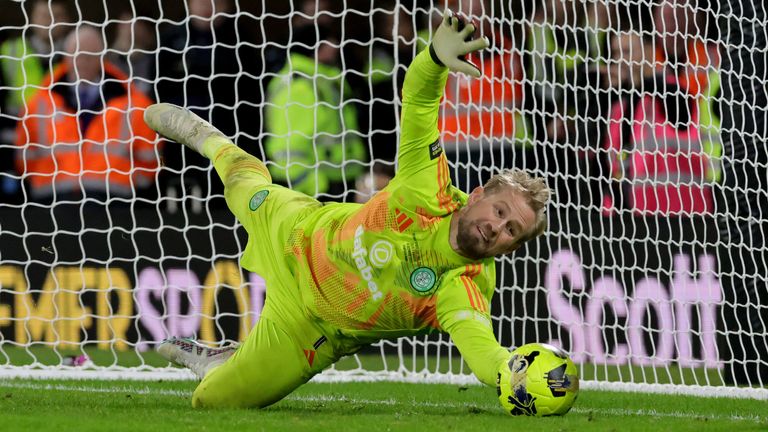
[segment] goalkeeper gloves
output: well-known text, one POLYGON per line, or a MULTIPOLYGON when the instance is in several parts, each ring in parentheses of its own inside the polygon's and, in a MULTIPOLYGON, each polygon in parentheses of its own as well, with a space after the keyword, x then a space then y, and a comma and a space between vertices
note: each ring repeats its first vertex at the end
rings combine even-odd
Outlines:
POLYGON ((446 66, 452 71, 460 72, 473 77, 478 78, 482 75, 478 67, 466 60, 466 54, 487 48, 490 44, 487 38, 471 39, 476 27, 471 24, 464 26, 462 21, 447 8, 443 15, 443 20, 435 32, 429 48, 430 55, 435 63, 446 66))

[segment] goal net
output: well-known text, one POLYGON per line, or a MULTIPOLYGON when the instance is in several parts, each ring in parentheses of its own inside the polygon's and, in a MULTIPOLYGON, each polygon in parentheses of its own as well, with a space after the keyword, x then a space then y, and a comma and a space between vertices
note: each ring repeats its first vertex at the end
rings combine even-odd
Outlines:
MULTIPOLYGON (((207 161, 176 144, 160 142, 141 120, 142 109, 155 100, 186 106, 211 121, 248 152, 266 161, 275 180, 325 201, 364 201, 396 171, 400 87, 408 64, 426 44, 445 4, 434 0, 243 2, 217 0, 101 2, 88 0, 30 0, 4 5, 0 26, 0 377, 191 378, 190 374, 163 361, 152 349, 167 336, 193 337, 214 345, 242 341, 260 316, 267 288, 263 279, 238 266, 247 236, 225 205, 222 184, 207 161)), ((491 309, 495 334, 506 348, 538 341, 564 347, 579 367, 585 387, 768 398, 767 196, 765 11, 746 1, 666 0, 658 2, 625 2, 450 0, 447 5, 472 21, 493 47, 470 58, 485 74, 477 81, 451 73, 438 121, 453 183, 468 192, 503 168, 520 167, 546 179, 556 195, 547 210, 549 227, 545 235, 497 261, 497 287, 491 309)), ((393 380, 464 383, 477 382, 446 334, 382 341, 340 362, 315 380, 393 380)))

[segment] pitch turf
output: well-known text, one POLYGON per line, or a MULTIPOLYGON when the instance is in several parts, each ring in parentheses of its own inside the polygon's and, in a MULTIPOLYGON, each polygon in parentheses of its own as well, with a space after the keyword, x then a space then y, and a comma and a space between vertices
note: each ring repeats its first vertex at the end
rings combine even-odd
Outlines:
POLYGON ((494 388, 469 386, 386 383, 307 384, 281 402, 262 410, 192 410, 189 400, 195 383, 186 381, 174 382, 0 380, 0 430, 17 431, 190 431, 239 431, 243 430, 288 431, 355 431, 416 430, 422 432, 443 430, 488 432, 499 430, 536 431, 768 431, 768 405, 767 401, 723 399, 602 392, 583 390, 572 412, 561 418, 527 418, 506 416, 497 403, 494 388))

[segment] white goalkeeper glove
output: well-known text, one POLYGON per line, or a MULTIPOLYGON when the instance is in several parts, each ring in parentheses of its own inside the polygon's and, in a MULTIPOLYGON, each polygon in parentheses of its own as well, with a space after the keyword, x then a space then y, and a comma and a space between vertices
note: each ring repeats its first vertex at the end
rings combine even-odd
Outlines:
POLYGON ((465 26, 461 19, 455 16, 451 10, 446 9, 441 23, 435 32, 429 48, 430 55, 435 63, 446 66, 452 71, 460 72, 479 79, 482 75, 478 67, 466 60, 466 54, 487 48, 490 44, 488 38, 471 39, 476 28, 471 23, 465 26))

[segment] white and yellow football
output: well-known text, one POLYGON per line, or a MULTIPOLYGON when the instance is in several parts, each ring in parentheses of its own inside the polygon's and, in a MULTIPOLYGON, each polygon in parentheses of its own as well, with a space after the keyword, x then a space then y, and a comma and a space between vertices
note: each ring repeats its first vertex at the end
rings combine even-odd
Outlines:
POLYGON ((497 391, 502 407, 512 415, 546 416, 566 414, 572 407, 578 395, 579 387, 578 371, 575 365, 564 351, 547 344, 533 343, 524 345, 511 352, 509 360, 502 365, 497 376, 497 391))

